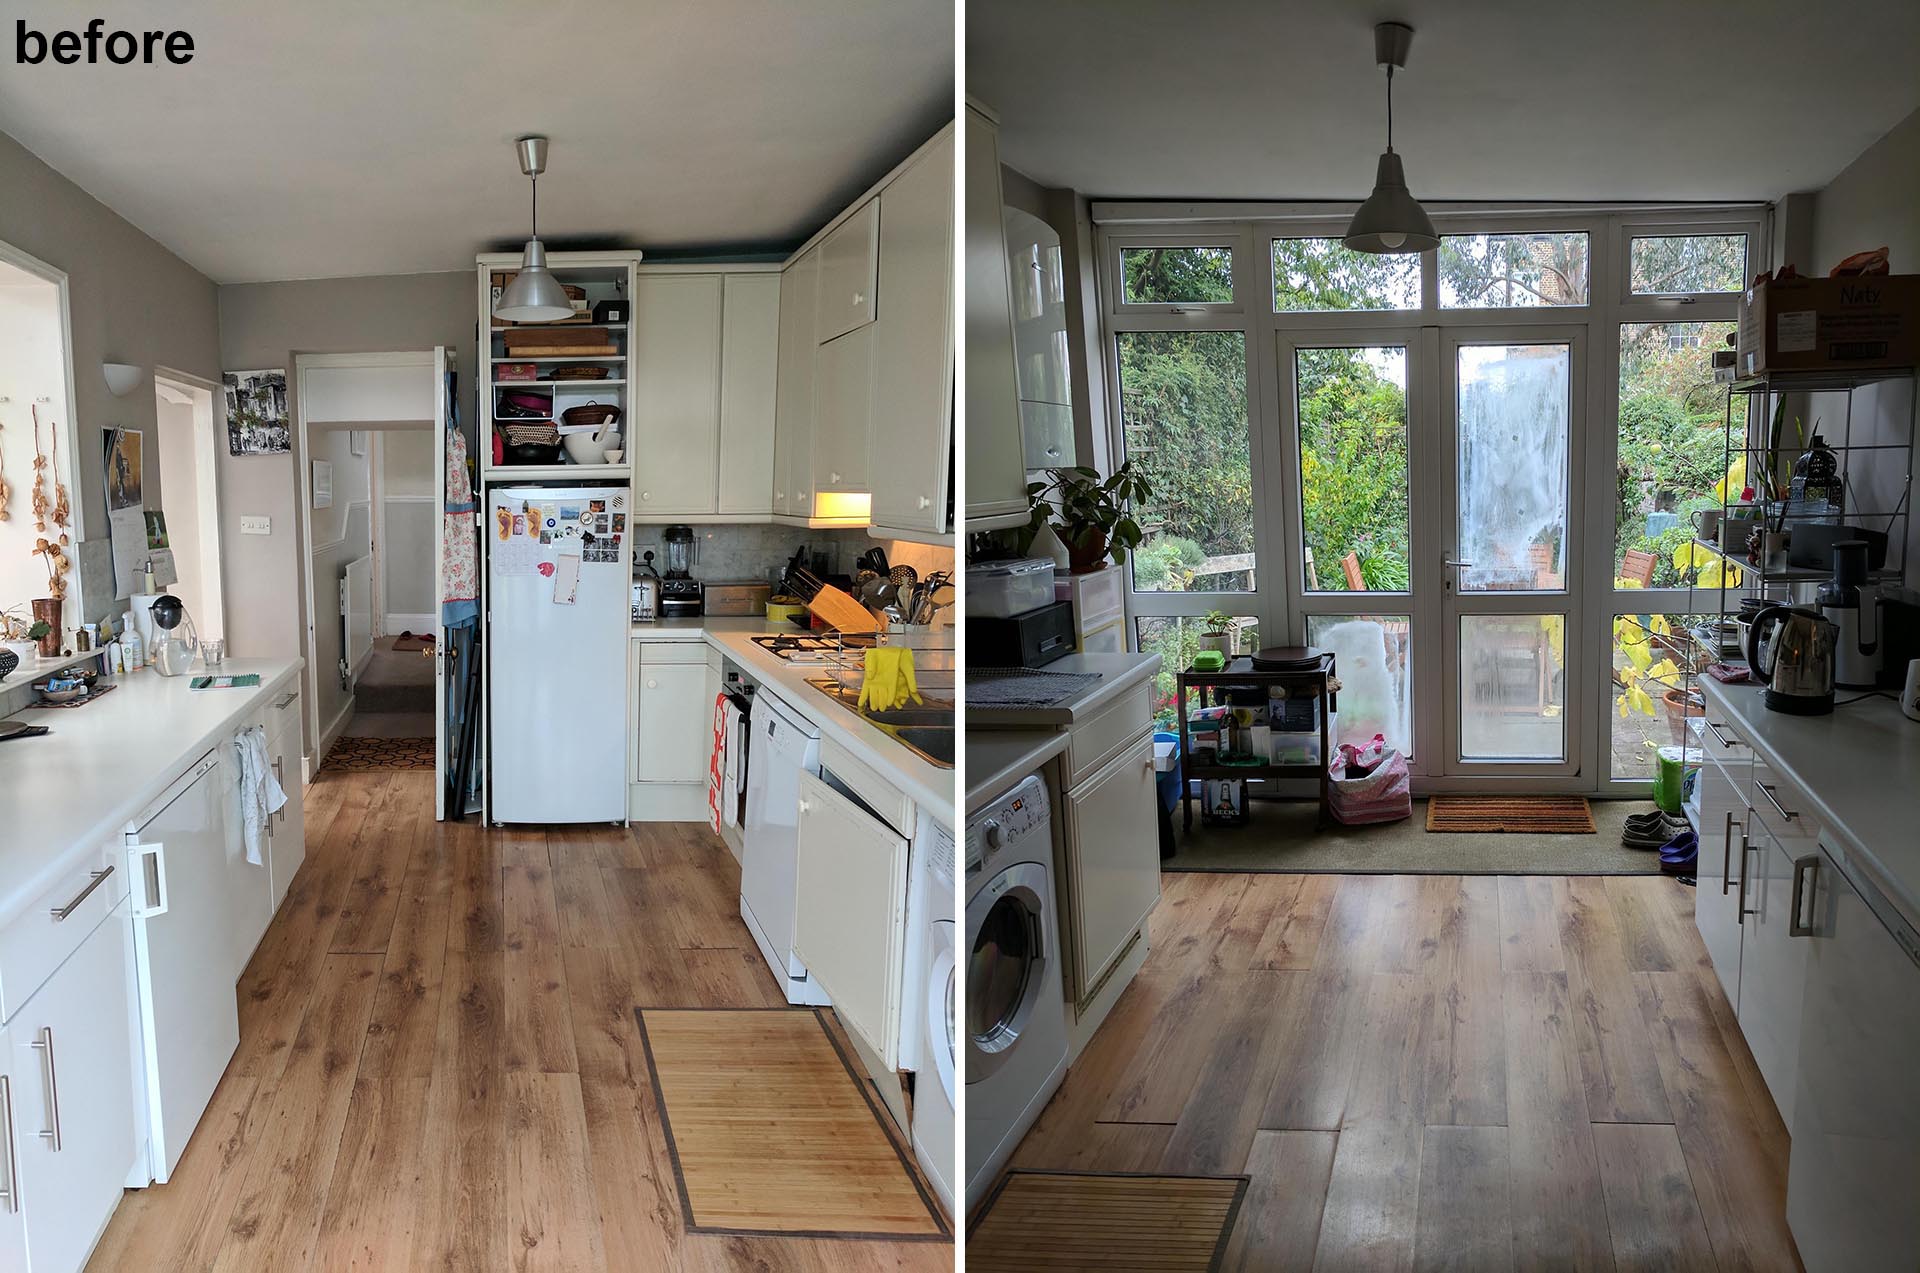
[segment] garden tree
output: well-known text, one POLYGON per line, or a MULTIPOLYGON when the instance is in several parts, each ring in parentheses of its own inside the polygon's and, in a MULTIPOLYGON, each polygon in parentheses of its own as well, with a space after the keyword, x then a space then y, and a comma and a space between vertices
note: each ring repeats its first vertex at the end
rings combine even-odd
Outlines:
POLYGON ((1404 590, 1409 584, 1409 539, 1407 407, 1404 389, 1355 349, 1302 349, 1297 360, 1302 495, 1306 545, 1312 554, 1313 574, 1308 586, 1328 591, 1348 589, 1341 559, 1350 551, 1357 556, 1363 579, 1369 591, 1404 590))
POLYGON ((1442 305, 1507 308, 1585 304, 1588 298, 1588 245, 1585 233, 1544 233, 1443 237, 1437 253, 1442 305))
POLYGON ((1629 278, 1633 293, 1650 295, 1742 291, 1746 285, 1745 235, 1686 235, 1632 239, 1630 251, 1629 278))
MULTIPOLYGON (((1709 354, 1734 327, 1726 322, 1623 324, 1619 377, 1616 565, 1628 550, 1650 550, 1656 559, 1653 587, 1682 586, 1691 567, 1675 553, 1692 538, 1691 513, 1720 504, 1714 488, 1727 472, 1727 388, 1713 381, 1709 354), (1649 516, 1655 513, 1672 513, 1677 523, 1649 535, 1649 516)), ((1735 403, 1734 429, 1744 430, 1743 400, 1735 403)))

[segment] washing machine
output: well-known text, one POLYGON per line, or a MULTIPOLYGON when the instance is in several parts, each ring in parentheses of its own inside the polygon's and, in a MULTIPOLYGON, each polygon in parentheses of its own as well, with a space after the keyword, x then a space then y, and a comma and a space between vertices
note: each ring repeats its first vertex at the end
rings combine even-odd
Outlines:
POLYGON ((967 1208, 977 1205, 1065 1077, 1068 1050, 1058 926, 1053 877, 1054 851, 1049 793, 1041 776, 1032 774, 969 816, 966 833, 967 895, 964 991, 967 1177, 967 1208))
POLYGON ((955 1213, 956 1099, 957 924, 955 918, 955 842, 953 833, 923 813, 915 835, 908 897, 908 959, 901 1017, 900 1068, 915 1071, 913 1108, 910 1132, 916 1157, 950 1216, 955 1213))

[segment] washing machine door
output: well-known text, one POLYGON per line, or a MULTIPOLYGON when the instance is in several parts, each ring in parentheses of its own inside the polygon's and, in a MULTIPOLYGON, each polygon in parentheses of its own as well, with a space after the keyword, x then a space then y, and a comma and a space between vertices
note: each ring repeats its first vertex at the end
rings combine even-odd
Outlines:
POLYGON ((968 907, 969 952, 967 957, 965 1007, 968 1050, 967 1081, 970 1085, 992 1075, 1005 1064, 1019 1043, 1050 980, 1045 976, 1055 947, 1051 939, 1050 888, 1046 869, 1037 863, 1011 865, 981 888, 968 907))
POLYGON ((949 1105, 953 1105, 956 1056, 956 1019, 957 979, 955 945, 955 924, 951 921, 938 921, 931 926, 931 953, 925 997, 925 1048, 937 1073, 949 1105))

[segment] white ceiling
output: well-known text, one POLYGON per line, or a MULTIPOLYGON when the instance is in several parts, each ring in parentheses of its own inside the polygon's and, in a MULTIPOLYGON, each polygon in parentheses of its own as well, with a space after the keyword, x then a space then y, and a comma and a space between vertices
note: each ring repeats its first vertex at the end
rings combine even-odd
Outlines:
POLYGON ((1367 193, 1384 140, 1384 73, 1374 64, 1371 29, 1378 20, 1403 20, 1417 28, 1407 68, 1394 77, 1395 140, 1415 196, 1431 200, 1748 200, 1819 187, 1920 104, 1920 4, 1912 0, 1740 0, 1194 0, 969 0, 966 90, 1002 116, 1002 159, 1040 182, 1113 198, 1236 199, 1356 199, 1367 193))
POLYGON ((511 140, 535 131, 553 137, 540 203, 541 235, 553 246, 638 245, 647 250, 776 249, 796 245, 952 116, 953 8, 946 0, 531 0, 104 0, 80 8, 62 0, 24 0, 8 13, 44 30, 76 27, 98 13, 110 29, 186 29, 197 47, 188 66, 11 66, 0 82, 0 129, 217 282, 452 270, 471 265, 474 253, 525 240, 530 203, 511 140))

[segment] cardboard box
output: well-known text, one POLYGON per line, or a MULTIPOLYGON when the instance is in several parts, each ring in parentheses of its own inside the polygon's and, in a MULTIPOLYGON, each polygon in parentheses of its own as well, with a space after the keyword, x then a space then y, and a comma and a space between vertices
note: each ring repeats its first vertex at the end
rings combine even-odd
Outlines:
POLYGON ((1836 278, 1803 278, 1771 281, 1746 290, 1739 315, 1738 372, 1743 378, 1778 371, 1837 371, 1912 366, 1920 362, 1920 274, 1836 278))

